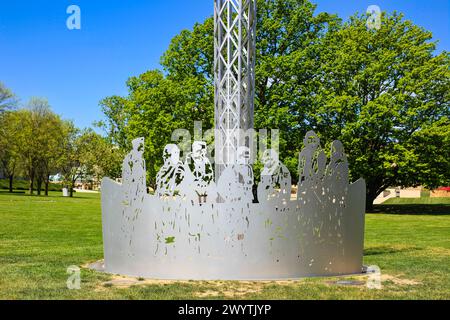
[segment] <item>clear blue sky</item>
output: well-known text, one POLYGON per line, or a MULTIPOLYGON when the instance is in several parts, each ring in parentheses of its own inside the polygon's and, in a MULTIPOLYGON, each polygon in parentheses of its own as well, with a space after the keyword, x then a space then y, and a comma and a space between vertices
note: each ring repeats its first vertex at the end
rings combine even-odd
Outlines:
MULTIPOLYGON (((195 22, 200 22, 213 13, 213 0, 35 0, 31 1, 17 0, 0 0, 0 79, 20 97, 22 103, 26 103, 31 96, 47 97, 54 111, 66 118, 74 120, 79 127, 86 127, 103 117, 98 104, 102 98, 112 95, 123 95, 127 93, 125 83, 128 77, 139 74, 147 70, 159 67, 159 59, 167 47, 172 37, 183 29, 192 27, 195 22), (71 3, 81 7, 82 29, 69 31, 66 27, 66 9, 71 3)), ((403 12, 407 18, 433 32, 435 39, 440 41, 438 50, 450 51, 449 29, 449 0, 312 0, 318 4, 318 12, 325 11, 338 14, 345 19, 356 12, 364 12, 370 4, 378 4, 382 10, 403 12)))

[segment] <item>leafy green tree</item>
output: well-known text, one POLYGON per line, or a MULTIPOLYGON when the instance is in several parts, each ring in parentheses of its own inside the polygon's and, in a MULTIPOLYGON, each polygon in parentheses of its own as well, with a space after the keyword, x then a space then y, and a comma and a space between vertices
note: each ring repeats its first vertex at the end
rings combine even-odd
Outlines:
MULTIPOLYGON (((305 123, 305 109, 309 107, 313 97, 310 93, 312 89, 310 79, 315 76, 320 49, 321 39, 327 30, 335 30, 339 24, 339 20, 336 16, 323 13, 315 15, 316 5, 304 0, 263 0, 257 2, 256 77, 255 128, 280 129, 283 133, 280 139, 280 147, 282 159, 286 162, 291 172, 296 173, 298 152, 303 136, 306 132, 305 123)), ((210 17, 202 24, 196 24, 192 31, 184 30, 172 40, 168 50, 161 59, 162 65, 170 78, 179 80, 191 78, 200 79, 205 85, 206 91, 212 102, 214 94, 213 81, 214 37, 214 20, 210 17)), ((212 103, 207 108, 214 109, 212 103)))
POLYGON ((16 115, 21 123, 21 127, 17 134, 18 152, 21 157, 25 173, 29 180, 29 193, 33 195, 35 186, 39 195, 41 194, 42 184, 45 183, 46 187, 46 195, 48 191, 49 176, 54 169, 55 159, 60 153, 61 139, 61 121, 59 117, 52 112, 47 100, 42 98, 32 98, 26 108, 16 111, 16 115))
POLYGON ((16 99, 14 94, 0 81, 0 167, 5 177, 8 177, 9 181, 9 191, 13 193, 13 180, 19 164, 19 159, 17 147, 17 132, 18 126, 17 117, 9 111, 16 106, 16 99))
POLYGON ((12 92, 12 91, 7 88, 1 81, 0 84, 0 114, 4 112, 6 110, 11 109, 16 106, 17 101, 16 100, 15 96, 12 92))
POLYGON ((21 129, 21 125, 20 118, 18 117, 16 112, 11 111, 7 111, 0 115, 0 167, 3 173, 3 175, 9 179, 9 192, 13 193, 13 184, 14 178, 20 166, 20 158, 18 140, 19 133, 21 129))
POLYGON ((79 129, 75 127, 73 123, 67 120, 64 125, 64 132, 63 151, 62 155, 59 159, 59 163, 58 166, 60 169, 64 186, 68 188, 70 197, 73 197, 74 190, 76 181, 82 177, 84 173, 82 159, 81 155, 83 146, 79 143, 80 131, 79 129))
POLYGON ((449 101, 450 83, 450 57, 447 51, 435 56, 435 44, 432 40, 432 34, 404 19, 401 14, 383 14, 381 30, 369 30, 366 26, 366 16, 354 16, 337 30, 327 34, 321 47, 321 56, 316 77, 311 82, 315 89, 312 107, 305 112, 307 121, 328 142, 334 139, 340 139, 344 144, 349 155, 351 174, 353 178, 364 177, 367 183, 367 200, 368 210, 372 209, 373 200, 384 190, 391 186, 416 186, 422 184, 431 187, 450 183, 449 131, 450 115, 449 101))
POLYGON ((106 176, 114 179, 121 176, 121 166, 124 155, 122 151, 111 143, 105 138, 96 133, 91 129, 79 130, 70 122, 65 122, 64 133, 63 154, 59 159, 59 166, 63 178, 63 182, 69 189, 70 198, 73 196, 75 185, 78 180, 93 182, 92 180, 99 181, 106 176))
MULTIPOLYGON (((162 163, 162 154, 164 146, 170 142, 173 130, 182 128, 192 130, 194 121, 203 121, 203 129, 214 128, 214 114, 213 60, 214 54, 214 21, 211 17, 202 24, 196 24, 192 31, 184 30, 174 38, 161 60, 166 76, 159 71, 149 71, 138 77, 131 78, 127 83, 130 93, 128 97, 110 97, 103 100, 100 104, 108 120, 103 125, 112 140, 124 148, 129 148, 131 140, 139 136, 146 137, 146 146, 145 157, 147 161, 150 185, 152 185, 157 172, 162 163)), ((256 122, 260 127, 279 128, 288 130, 295 120, 286 113, 287 107, 281 105, 285 101, 278 95, 282 91, 287 77, 284 72, 293 56, 308 49, 312 42, 316 41, 326 28, 335 23, 336 18, 325 14, 314 16, 315 6, 308 1, 290 0, 272 0, 270 1, 258 1, 258 21, 259 29, 257 45, 258 60, 257 71, 257 105, 256 122), (275 79, 276 75, 283 78, 275 79)), ((282 137, 282 149, 287 152, 286 137, 282 137)), ((312 69, 313 62, 302 69, 312 69)))
POLYGON ((414 133, 409 142, 414 151, 416 175, 411 184, 417 184, 418 180, 424 185, 431 189, 450 185, 450 122, 448 118, 442 117, 440 120, 424 127, 414 133))
POLYGON ((22 129, 18 135, 18 139, 19 153, 21 157, 21 161, 23 165, 25 176, 27 176, 29 181, 29 194, 33 194, 35 185, 34 184, 36 173, 37 156, 36 151, 39 148, 36 142, 36 133, 37 129, 32 112, 28 109, 19 109, 16 114, 22 124, 22 129))
POLYGON ((64 134, 64 122, 60 117, 52 112, 48 112, 45 116, 45 121, 43 121, 38 129, 41 142, 41 148, 37 162, 37 191, 39 196, 41 194, 42 184, 43 182, 45 186, 45 195, 48 196, 50 180, 50 176, 56 174, 59 170, 58 166, 59 160, 63 156, 64 134))
POLYGON ((91 129, 87 129, 83 131, 78 140, 79 145, 83 146, 80 150, 80 155, 85 172, 85 177, 91 177, 92 181, 90 182, 99 182, 104 177, 109 177, 113 179, 121 177, 122 162, 125 155, 120 149, 111 143, 105 138, 95 132, 91 129))

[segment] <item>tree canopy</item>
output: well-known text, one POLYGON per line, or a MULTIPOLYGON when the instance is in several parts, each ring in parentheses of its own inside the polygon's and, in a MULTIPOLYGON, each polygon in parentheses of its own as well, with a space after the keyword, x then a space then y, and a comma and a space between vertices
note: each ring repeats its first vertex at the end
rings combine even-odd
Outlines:
POLYGON ((13 181, 15 177, 27 177, 29 182, 29 193, 33 194, 36 189, 40 196, 43 184, 45 193, 48 196, 50 177, 59 173, 63 176, 63 184, 69 188, 72 196, 76 180, 93 180, 100 181, 105 175, 115 179, 121 176, 120 167, 123 157, 123 153, 105 138, 96 133, 92 129, 80 130, 75 127, 72 122, 63 120, 60 116, 53 112, 47 100, 43 98, 32 98, 26 107, 16 110, 9 109, 0 114, 0 169, 4 176, 9 179, 9 190, 13 193, 13 181))
MULTIPOLYGON (((348 154, 352 179, 363 177, 367 182, 367 202, 370 207, 376 195, 389 186, 414 186, 422 184, 429 187, 450 184, 449 167, 450 162, 449 149, 450 122, 449 103, 450 80, 448 51, 436 54, 432 34, 396 13, 383 13, 381 30, 369 30, 366 25, 367 16, 357 14, 344 23, 336 16, 324 13, 316 14, 316 6, 307 0, 262 0, 258 2, 255 128, 281 129, 281 156, 296 180, 298 159, 303 137, 308 130, 315 130, 327 147, 336 139, 342 140, 348 154)), ((214 119, 213 78, 213 18, 208 18, 204 23, 195 25, 192 30, 184 30, 174 38, 161 60, 164 72, 153 70, 128 80, 129 95, 125 97, 109 97, 100 102, 108 121, 104 124, 111 140, 128 149, 132 140, 140 135, 146 138, 146 157, 151 181, 161 164, 161 156, 164 145, 170 143, 172 130, 180 128, 192 129, 194 120, 201 120, 206 128, 212 128, 214 119)))
POLYGON ((15 96, 10 89, 8 89, 1 81, 0 84, 0 114, 6 110, 13 108, 16 104, 15 96))

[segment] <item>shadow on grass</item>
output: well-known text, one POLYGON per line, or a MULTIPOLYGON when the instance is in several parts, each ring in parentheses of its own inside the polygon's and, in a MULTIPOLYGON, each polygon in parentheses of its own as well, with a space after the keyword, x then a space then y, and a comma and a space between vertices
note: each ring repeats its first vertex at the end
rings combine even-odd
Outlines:
POLYGON ((418 247, 407 247, 397 248, 389 246, 380 246, 376 247, 372 247, 364 249, 364 256, 371 256, 376 255, 391 254, 409 252, 417 251, 422 249, 418 247))
POLYGON ((11 194, 9 191, 5 190, 0 190, 0 194, 2 195, 19 196, 25 196, 26 194, 26 192, 24 191, 13 191, 11 194))
POLYGON ((386 214, 409 215, 450 215, 450 205, 444 204, 396 204, 394 205, 375 205, 374 208, 370 214, 386 214))
POLYGON ((60 192, 57 192, 51 191, 49 195, 47 196, 46 196, 42 193, 39 197, 36 193, 32 195, 31 195, 26 191, 15 191, 11 193, 7 190, 0 190, 0 195, 9 196, 27 197, 32 198, 41 199, 39 198, 46 199, 52 198, 71 199, 78 199, 76 200, 83 199, 92 199, 92 197, 87 196, 83 196, 83 193, 79 194, 75 193, 73 197, 63 197, 61 192, 61 195, 56 194, 60 192))

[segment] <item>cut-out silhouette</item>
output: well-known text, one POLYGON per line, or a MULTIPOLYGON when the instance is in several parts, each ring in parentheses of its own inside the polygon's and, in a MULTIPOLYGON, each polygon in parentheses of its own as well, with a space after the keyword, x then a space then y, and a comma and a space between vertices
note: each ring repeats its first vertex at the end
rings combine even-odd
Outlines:
POLYGON ((286 201, 290 200, 291 194, 291 176, 289 171, 285 165, 280 161, 278 153, 272 149, 268 149, 263 153, 262 160, 264 167, 261 173, 261 181, 258 186, 258 201, 265 201, 275 199, 286 201))
POLYGON ((164 163, 157 175, 156 180, 157 187, 156 192, 158 196, 163 197, 172 197, 180 194, 181 190, 180 189, 180 185, 183 180, 185 176, 185 167, 180 159, 180 149, 175 144, 170 144, 165 147, 163 157, 164 163))
POLYGON ((207 156, 207 145, 205 142, 195 141, 192 146, 192 153, 187 155, 185 163, 186 171, 190 172, 186 176, 187 183, 185 183, 186 187, 192 187, 200 202, 206 202, 208 195, 213 193, 214 185, 214 174, 213 167, 207 156))

